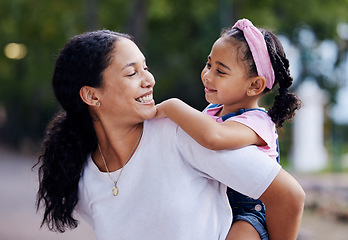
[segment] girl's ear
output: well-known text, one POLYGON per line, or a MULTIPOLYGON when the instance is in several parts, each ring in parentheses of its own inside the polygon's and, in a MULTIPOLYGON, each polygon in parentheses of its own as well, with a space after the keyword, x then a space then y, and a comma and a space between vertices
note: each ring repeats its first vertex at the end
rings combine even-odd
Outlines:
POLYGON ((250 79, 250 85, 248 90, 247 93, 248 96, 255 96, 261 94, 265 90, 266 86, 266 81, 265 77, 259 76, 257 76, 250 79))
POLYGON ((80 89, 79 93, 81 98, 87 105, 92 106, 100 106, 100 103, 98 98, 95 94, 95 88, 93 88, 88 86, 84 86, 80 89))

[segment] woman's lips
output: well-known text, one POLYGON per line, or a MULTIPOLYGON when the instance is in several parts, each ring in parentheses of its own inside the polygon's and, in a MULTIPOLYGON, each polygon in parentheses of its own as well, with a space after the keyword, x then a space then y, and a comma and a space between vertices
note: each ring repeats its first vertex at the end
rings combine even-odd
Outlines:
POLYGON ((147 95, 145 95, 136 99, 137 102, 144 103, 149 103, 153 102, 153 94, 151 93, 147 95))

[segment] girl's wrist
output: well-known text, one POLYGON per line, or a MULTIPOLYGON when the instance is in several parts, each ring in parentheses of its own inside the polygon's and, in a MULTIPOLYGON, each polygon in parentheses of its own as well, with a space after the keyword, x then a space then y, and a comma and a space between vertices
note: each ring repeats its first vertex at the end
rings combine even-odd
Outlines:
POLYGON ((170 112, 170 109, 178 105, 178 101, 180 101, 179 99, 175 98, 171 98, 166 100, 163 102, 163 108, 164 112, 168 111, 169 110, 170 112))

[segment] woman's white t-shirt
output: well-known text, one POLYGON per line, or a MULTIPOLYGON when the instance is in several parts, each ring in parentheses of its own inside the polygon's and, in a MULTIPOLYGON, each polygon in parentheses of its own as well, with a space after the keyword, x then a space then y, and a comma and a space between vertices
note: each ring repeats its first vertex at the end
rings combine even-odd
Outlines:
MULTIPOLYGON (((90 157, 83 170, 79 184, 79 192, 78 211, 86 221, 92 225, 98 240, 158 240, 162 239, 171 240, 206 240, 225 239, 232 221, 232 213, 226 195, 226 186, 257 199, 265 191, 281 168, 277 163, 253 146, 231 151, 214 151, 206 149, 197 143, 173 122, 168 119, 152 119, 144 122, 143 136, 136 151, 124 168, 118 183, 119 193, 116 197, 111 193, 114 185, 107 173, 100 172, 90 157)), ((112 179, 117 179, 120 170, 111 173, 112 179)))

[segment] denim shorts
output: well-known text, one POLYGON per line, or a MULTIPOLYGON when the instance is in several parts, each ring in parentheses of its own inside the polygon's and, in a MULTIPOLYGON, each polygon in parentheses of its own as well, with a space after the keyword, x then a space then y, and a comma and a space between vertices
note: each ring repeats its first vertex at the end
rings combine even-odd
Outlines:
POLYGON ((237 221, 245 221, 249 223, 256 229, 260 236, 261 240, 268 240, 269 238, 266 225, 265 212, 265 206, 260 200, 251 198, 237 192, 229 188, 227 190, 227 194, 233 213, 233 223, 237 221))

